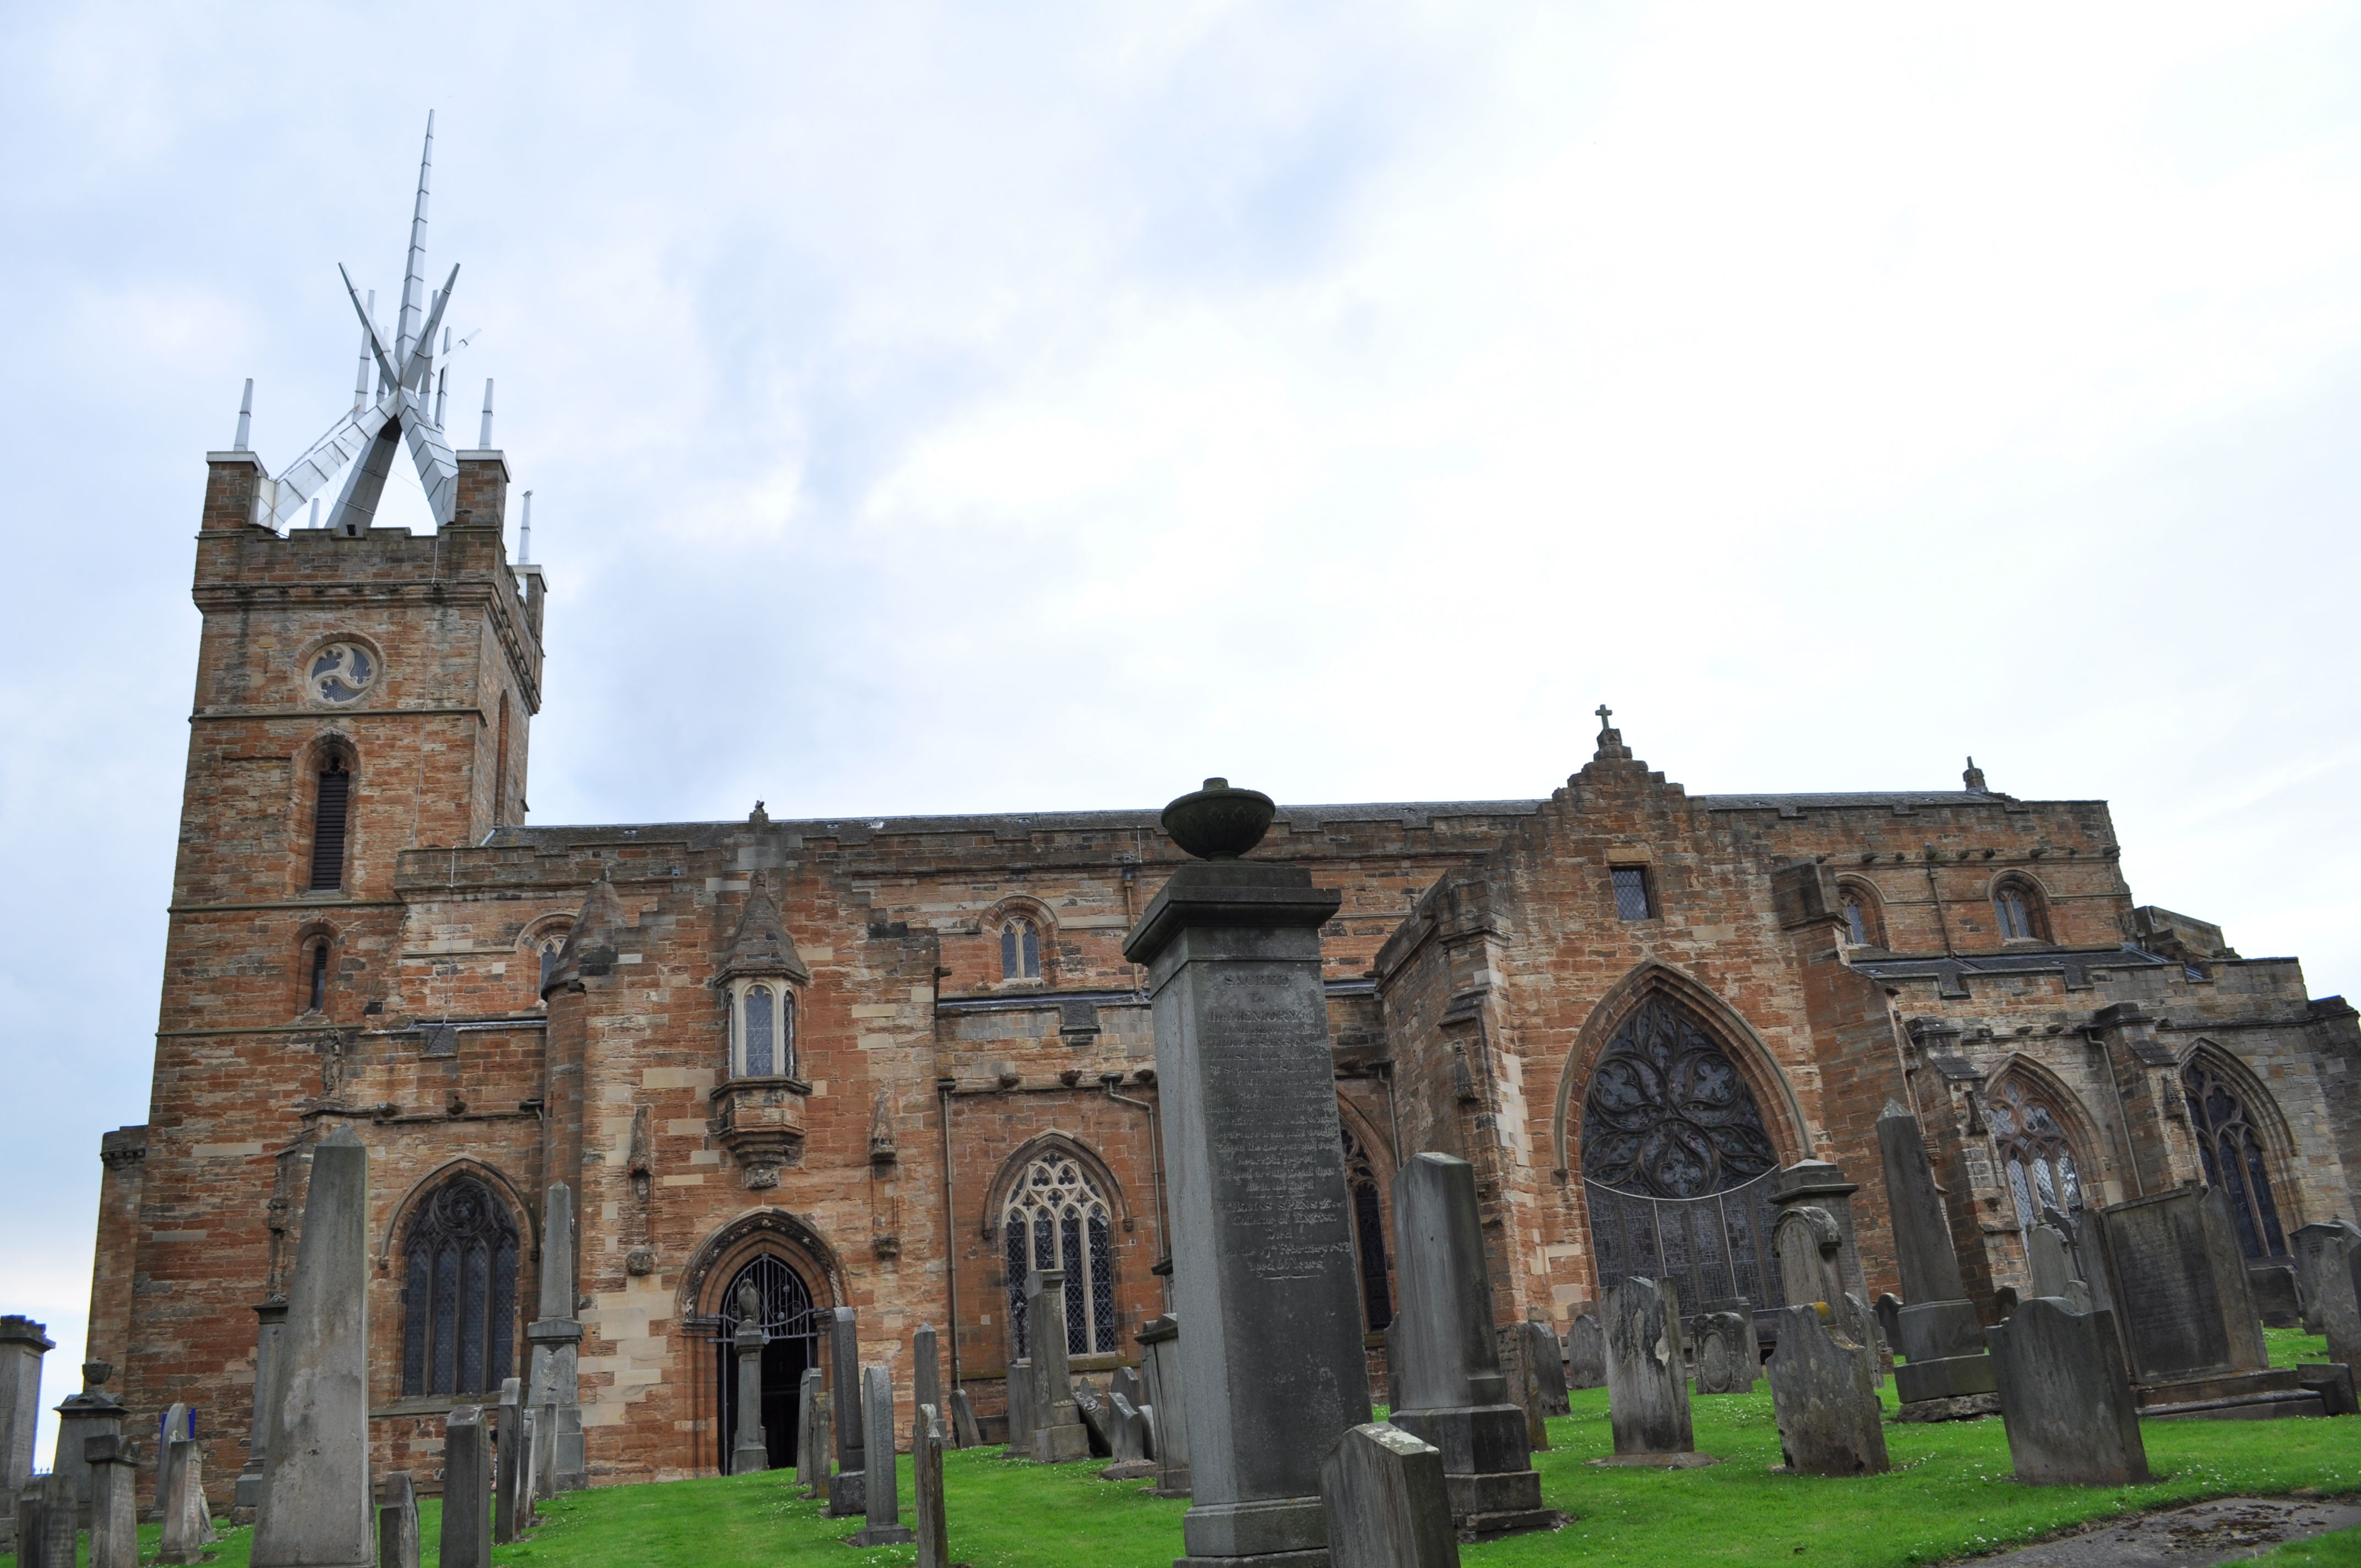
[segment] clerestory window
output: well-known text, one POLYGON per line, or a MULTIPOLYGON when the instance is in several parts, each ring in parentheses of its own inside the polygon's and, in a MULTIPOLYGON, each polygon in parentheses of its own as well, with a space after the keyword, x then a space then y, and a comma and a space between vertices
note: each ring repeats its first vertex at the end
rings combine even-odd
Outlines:
POLYGON ((1001 961, 1003 980, 1038 980, 1041 973, 1041 939, 1038 927, 1031 918, 1020 916, 1009 919, 1003 926, 1001 935, 1001 961))

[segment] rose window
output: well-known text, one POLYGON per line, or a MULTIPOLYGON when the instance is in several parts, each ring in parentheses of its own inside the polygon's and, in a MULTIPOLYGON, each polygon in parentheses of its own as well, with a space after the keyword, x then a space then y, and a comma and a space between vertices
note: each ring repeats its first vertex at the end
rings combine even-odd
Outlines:
POLYGON ((378 673, 377 660, 368 650, 351 642, 335 642, 320 649, 312 658, 307 675, 308 689, 316 699, 334 704, 347 704, 359 698, 374 682, 378 673))
POLYGON ((1583 1127, 1583 1164, 1586 1179, 1620 1191, 1667 1199, 1691 1199, 1729 1190, 1773 1168, 1776 1158, 1753 1097, 1723 1048, 1686 1009, 1662 997, 1647 1001, 1616 1031, 1595 1070, 1586 1102, 1583 1127))

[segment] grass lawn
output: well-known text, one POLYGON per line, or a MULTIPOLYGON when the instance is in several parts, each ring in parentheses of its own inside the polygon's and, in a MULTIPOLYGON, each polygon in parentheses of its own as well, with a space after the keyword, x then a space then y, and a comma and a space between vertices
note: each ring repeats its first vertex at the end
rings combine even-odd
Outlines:
MULTIPOLYGON (((2000 1420, 1886 1427, 1894 1470, 1883 1476, 1840 1481, 1769 1474, 1781 1456, 1766 1384, 1748 1395, 1697 1398, 1694 1407, 1698 1447, 1725 1463, 1679 1473, 1596 1468, 1582 1462, 1612 1451, 1604 1390, 1576 1391, 1571 1416, 1549 1421, 1552 1450, 1535 1456, 1548 1503, 1576 1517, 1563 1530, 1463 1548, 1469 1568, 1570 1563, 1655 1568, 1669 1559, 1722 1568, 1900 1568, 2002 1549, 2107 1515, 2234 1493, 2361 1492, 2361 1420, 2148 1422, 2142 1428, 2157 1484, 2119 1489, 2035 1488, 2013 1481, 2000 1420)), ((785 1474, 604 1488, 555 1499, 532 1539, 496 1551, 494 1562, 562 1568, 732 1568, 736 1564, 896 1568, 916 1559, 913 1547, 854 1551, 840 1542, 860 1521, 824 1519, 817 1503, 796 1498, 785 1474)), ((983 1568, 1166 1568, 1180 1551, 1184 1500, 1157 1500, 1134 1485, 1096 1480, 1102 1462, 1048 1467, 1006 1463, 989 1448, 945 1456, 953 1558, 983 1568)), ((2361 1568, 2361 1531, 2282 1547, 2266 1560, 2275 1568, 2361 1568)), ((2276 1365, 2323 1358, 2323 1340, 2277 1330, 2268 1335, 2276 1365)), ((220 1547, 221 1568, 246 1568, 250 1530, 232 1531, 220 1547)), ((422 1505, 427 1563, 434 1563, 439 1505, 422 1505)), ((911 1514, 907 1458, 900 1463, 905 1523, 911 1514)))

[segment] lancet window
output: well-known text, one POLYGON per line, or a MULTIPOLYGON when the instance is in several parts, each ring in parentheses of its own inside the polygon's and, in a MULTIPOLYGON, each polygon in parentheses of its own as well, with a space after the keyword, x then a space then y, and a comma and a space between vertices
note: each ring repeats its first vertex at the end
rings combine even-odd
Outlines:
POLYGON ((1988 1119, 2019 1221, 2027 1226, 2037 1223, 2044 1208, 2071 1213, 2085 1207, 2081 1168, 2064 1130, 2062 1119, 2045 1096, 2016 1076, 2004 1079, 1988 1098, 1988 1119))
POLYGON ((2046 923, 2038 894, 2022 880, 2012 878, 2000 883, 1994 889, 1992 897, 1997 931, 2004 940, 2047 939, 2046 923))
POLYGON ((1392 1321, 1384 1225, 1378 1179, 1372 1160, 1347 1126, 1341 1128, 1348 1192, 1350 1197, 1366 1329, 1373 1333, 1384 1331, 1392 1321))
POLYGON ((733 1077, 795 1077, 796 1009, 794 992, 785 983, 775 980, 760 979, 738 982, 733 988, 733 1077))
POLYGON ((463 1174, 449 1179, 426 1198, 410 1225, 404 1246, 402 1386, 403 1395, 494 1394, 512 1373, 512 1355, 520 1246, 517 1228, 506 1207, 481 1179, 463 1174))
POLYGON ((312 892, 340 891, 344 883, 351 777, 344 758, 331 755, 318 772, 315 780, 312 853, 307 887, 312 892))
POLYGON ((2237 1224, 2243 1251, 2249 1257, 2279 1256, 2289 1253, 2260 1137, 2242 1098, 2218 1067, 2202 1057, 2192 1058, 2182 1070, 2182 1083, 2207 1181, 2227 1192, 2237 1224))
POLYGON ((1001 928, 1001 964, 1003 980, 1038 980, 1041 974, 1041 938, 1039 928, 1031 917, 1018 916, 1007 920, 1001 928))
POLYGON ((1025 1286, 1031 1271, 1064 1268, 1064 1309, 1069 1354, 1100 1354, 1118 1350, 1109 1206, 1080 1162, 1070 1155, 1052 1152, 1032 1160, 1012 1190, 1002 1212, 1009 1310, 1019 1356, 1030 1355, 1025 1286))

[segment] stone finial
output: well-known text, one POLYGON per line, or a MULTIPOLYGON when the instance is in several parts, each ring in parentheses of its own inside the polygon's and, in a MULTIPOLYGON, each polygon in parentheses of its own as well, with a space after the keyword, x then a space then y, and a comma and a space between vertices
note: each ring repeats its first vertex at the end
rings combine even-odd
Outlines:
POLYGON ((776 975, 808 983, 809 972, 798 954, 770 891, 768 878, 757 878, 754 882, 724 955, 718 977, 724 980, 745 975, 776 975))
POLYGON ((1976 766, 1971 755, 1966 758, 1967 764, 1962 775, 1964 784, 1967 790, 1982 793, 1988 791, 1984 772, 1976 766))
POLYGON ((1595 711, 1600 724, 1593 762, 1631 762, 1634 755, 1624 742, 1619 729, 1611 725, 1612 709, 1603 704, 1595 711))
POLYGON ((543 987, 543 996, 587 975, 609 974, 618 959, 620 940, 628 922, 609 876, 603 872, 589 891, 543 987))
POLYGON ((766 827, 770 821, 766 809, 766 804, 763 800, 758 799, 748 819, 750 826, 757 828, 766 827))

